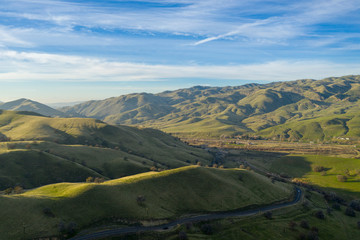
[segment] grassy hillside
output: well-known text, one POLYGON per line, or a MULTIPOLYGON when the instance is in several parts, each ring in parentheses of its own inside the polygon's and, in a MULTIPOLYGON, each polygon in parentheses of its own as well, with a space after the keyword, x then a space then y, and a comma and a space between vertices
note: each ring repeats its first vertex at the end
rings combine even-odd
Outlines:
POLYGON ((20 185, 27 188, 55 182, 68 181, 84 181, 87 176, 109 178, 116 178, 147 171, 154 167, 158 169, 166 169, 184 166, 197 163, 210 164, 212 156, 203 150, 191 147, 165 133, 151 129, 141 129, 124 126, 112 126, 95 119, 67 118, 50 118, 27 113, 7 111, 3 111, 0 115, 0 130, 2 142, 0 146, 0 162, 1 166, 0 177, 0 189, 20 185))
MULTIPOLYGON (((336 240, 358 239, 359 233, 357 226, 358 217, 349 217, 344 214, 345 208, 343 205, 340 210, 331 209, 330 213, 326 213, 328 208, 332 203, 325 200, 322 195, 315 192, 306 192, 307 199, 305 200, 306 204, 298 205, 295 207, 278 210, 273 212, 271 219, 267 219, 261 214, 251 217, 235 219, 227 219, 218 221, 206 222, 195 224, 189 228, 182 226, 172 233, 154 234, 143 234, 138 238, 145 239, 161 239, 174 240, 179 239, 179 231, 185 231, 189 240, 236 240, 240 239, 247 240, 276 240, 280 239, 284 240, 305 239, 336 240), (201 227, 206 224, 211 225, 213 230, 213 234, 205 234, 201 231, 201 227), (323 211, 326 219, 319 219, 313 214, 317 211, 323 211), (301 222, 307 222, 308 228, 301 227, 301 222), (318 232, 313 236, 311 228, 316 228, 318 232), (317 235, 318 239, 313 237, 317 235)), ((136 237, 132 238, 121 238, 122 239, 136 239, 136 237)))
POLYGON ((209 137, 218 137, 222 135, 234 136, 241 134, 260 134, 266 137, 280 137, 308 140, 313 139, 330 139, 335 136, 345 136, 358 138, 360 134, 358 129, 360 105, 360 76, 346 76, 338 78, 329 78, 321 80, 301 80, 289 82, 278 82, 267 84, 252 84, 235 87, 196 87, 165 92, 157 94, 133 94, 110 98, 100 101, 92 101, 61 109, 68 114, 79 114, 99 119, 114 124, 141 125, 161 129, 168 132, 182 136, 209 137), (308 133, 315 131, 314 137, 308 133))
POLYGON ((303 182, 310 183, 327 189, 330 191, 334 191, 351 198, 360 198, 360 159, 333 157, 318 155, 288 155, 286 156, 273 158, 269 160, 264 158, 252 159, 248 159, 249 162, 258 166, 280 174, 284 174, 297 179, 303 182), (338 181, 337 176, 342 175, 347 177, 347 181, 344 182, 338 181), (318 166, 324 167, 318 172, 314 169, 318 166))
POLYGON ((102 219, 119 219, 137 221, 144 219, 170 219, 188 213, 195 213, 236 209, 254 205, 268 204, 272 202, 288 199, 293 194, 293 186, 277 182, 273 183, 267 178, 253 172, 244 170, 228 170, 190 166, 162 172, 150 172, 105 182, 101 184, 89 183, 62 183, 44 186, 18 195, 0 196, 0 210, 2 214, 2 224, 0 224, 1 239, 20 239, 25 236, 29 238, 58 234, 58 226, 61 221, 66 223, 75 222, 80 229, 102 219), (144 201, 139 204, 136 199, 139 195, 144 196, 144 201), (48 209, 53 215, 44 214, 44 209, 48 209))

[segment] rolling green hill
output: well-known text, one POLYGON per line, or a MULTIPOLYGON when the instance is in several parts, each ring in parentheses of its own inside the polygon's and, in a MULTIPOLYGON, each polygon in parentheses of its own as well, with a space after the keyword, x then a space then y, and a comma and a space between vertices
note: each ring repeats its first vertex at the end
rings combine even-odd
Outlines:
POLYGON ((151 168, 160 169, 169 169, 198 163, 210 164, 212 156, 204 150, 188 146, 174 137, 157 130, 149 129, 142 129, 125 126, 114 126, 106 124, 98 120, 86 118, 50 118, 27 112, 0 111, 0 190, 18 185, 26 188, 30 188, 56 182, 69 181, 84 181, 89 176, 107 179, 117 178, 147 171, 151 168))
POLYGON ((360 76, 346 76, 337 78, 328 78, 321 80, 302 80, 287 82, 277 82, 266 84, 251 84, 234 87, 203 87, 199 86, 187 89, 182 89, 174 91, 168 91, 157 94, 139 93, 110 98, 100 101, 92 101, 61 109, 67 114, 79 114, 99 119, 114 124, 138 125, 161 129, 167 132, 182 136, 209 137, 218 137, 222 135, 232 136, 246 134, 261 135, 267 137, 272 137, 309 140, 326 139, 331 139, 335 137, 347 137, 358 138, 360 134, 359 130, 360 94, 360 76))
POLYGON ((138 222, 142 220, 171 219, 189 213, 197 213, 237 209, 257 205, 262 205, 291 198, 293 194, 293 189, 291 185, 279 182, 271 183, 270 179, 251 171, 234 169, 230 170, 190 166, 161 172, 149 172, 105 182, 101 184, 89 183, 63 183, 48 185, 20 194, 0 196, 0 208, 2 224, 0 224, 1 239, 22 239, 24 230, 27 239, 44 236, 50 236, 59 234, 58 226, 60 222, 71 223, 76 223, 79 229, 85 228, 96 222, 110 217, 114 220, 121 219, 130 222, 138 222), (144 199, 140 204, 136 199, 141 195, 144 199))

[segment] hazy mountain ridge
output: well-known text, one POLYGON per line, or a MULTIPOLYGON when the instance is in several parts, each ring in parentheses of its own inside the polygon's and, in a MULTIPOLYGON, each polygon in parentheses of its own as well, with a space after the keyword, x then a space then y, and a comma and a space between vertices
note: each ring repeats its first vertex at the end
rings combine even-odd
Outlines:
POLYGON ((35 112, 45 116, 58 117, 66 117, 67 115, 61 111, 52 108, 46 105, 29 99, 22 98, 20 99, 4 103, 0 102, 0 109, 4 110, 21 111, 26 111, 35 112))
MULTIPOLYGON (((360 94, 360 76, 355 76, 335 77, 319 80, 307 79, 285 82, 275 82, 267 84, 250 84, 233 87, 210 87, 196 86, 191 88, 152 94, 144 93, 124 95, 99 101, 91 101, 61 109, 68 114, 79 114, 100 119, 113 124, 137 124, 157 128, 176 134, 200 136, 208 136, 233 135, 251 133, 255 134, 262 130, 277 126, 280 131, 271 131, 275 135, 281 135, 285 129, 281 130, 281 124, 297 122, 301 125, 303 120, 324 117, 344 115, 350 119, 358 115, 360 94)), ((349 128, 343 135, 338 132, 336 136, 348 135, 359 136, 349 128)), ((298 138, 303 138, 300 130, 298 138)), ((326 133, 322 138, 327 137, 326 133)), ((268 131, 266 135, 270 136, 268 131)))

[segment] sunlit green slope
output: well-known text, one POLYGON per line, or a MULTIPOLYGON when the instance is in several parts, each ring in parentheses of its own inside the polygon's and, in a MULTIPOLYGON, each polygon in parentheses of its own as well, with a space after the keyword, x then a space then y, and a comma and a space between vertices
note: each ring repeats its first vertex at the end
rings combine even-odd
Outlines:
POLYGON ((101 184, 89 183, 62 183, 44 186, 19 195, 0 196, 0 205, 1 219, 0 230, 1 234, 0 239, 21 239, 23 235, 23 223, 25 223, 26 231, 26 238, 30 238, 42 236, 49 236, 58 234, 58 226, 61 221, 67 223, 74 222, 81 229, 94 222, 104 219, 126 219, 136 221, 143 219, 164 219, 173 218, 188 213, 196 213, 237 209, 252 205, 262 205, 291 198, 293 191, 293 186, 278 182, 272 183, 268 178, 247 170, 228 170, 190 166, 162 172, 150 172, 105 182, 101 184), (44 213, 44 209, 50 211, 54 216, 49 216, 44 213), (143 196, 145 200, 140 203, 137 200, 138 196, 143 196))

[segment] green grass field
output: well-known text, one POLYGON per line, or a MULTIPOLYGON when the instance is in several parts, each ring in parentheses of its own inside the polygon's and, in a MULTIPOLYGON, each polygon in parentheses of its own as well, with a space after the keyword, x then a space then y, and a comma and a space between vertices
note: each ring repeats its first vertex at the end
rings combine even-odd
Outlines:
POLYGON ((353 197, 360 198, 360 177, 359 173, 360 167, 360 159, 333 157, 318 155, 288 155, 286 156, 269 159, 265 157, 256 159, 250 159, 249 162, 273 172, 281 174, 285 174, 291 177, 297 178, 304 182, 308 182, 315 185, 326 188, 330 191, 334 191, 353 197), (345 182, 339 182, 337 179, 337 175, 345 175, 349 179, 345 182), (325 168, 325 173, 313 171, 315 166, 321 166, 325 168), (348 170, 349 172, 349 176, 344 172, 348 170))
POLYGON ((170 219, 186 214, 237 209, 251 206, 268 204, 274 202, 289 199, 293 192, 293 186, 278 182, 272 183, 268 178, 250 171, 234 169, 228 170, 190 166, 162 172, 150 172, 105 182, 101 184, 89 183, 63 183, 48 185, 17 195, 6 195, 0 196, 0 208, 2 224, 0 224, 1 239, 20 239, 24 236, 23 232, 25 226, 26 238, 30 238, 42 236, 49 236, 58 234, 58 224, 62 221, 67 223, 74 222, 81 228, 87 227, 98 221, 111 218, 136 221, 147 219, 170 219), (42 212, 47 207, 55 216, 51 218, 42 212), (139 205, 136 199, 140 195, 145 196, 145 201, 139 205))

